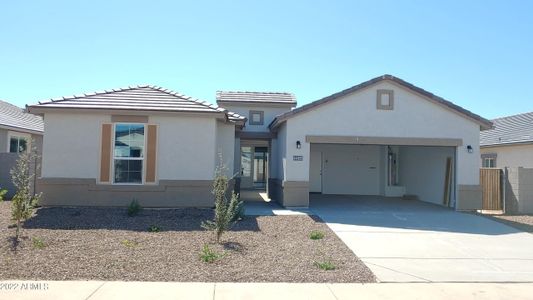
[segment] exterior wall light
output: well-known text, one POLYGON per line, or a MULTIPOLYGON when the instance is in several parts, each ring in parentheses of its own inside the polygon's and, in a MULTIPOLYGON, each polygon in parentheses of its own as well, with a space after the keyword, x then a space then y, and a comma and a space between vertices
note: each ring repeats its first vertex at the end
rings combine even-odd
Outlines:
POLYGON ((301 143, 298 139, 298 141, 296 141, 296 147, 297 149, 301 149, 301 143))
POLYGON ((471 145, 467 145, 467 148, 466 146, 468 153, 473 153, 473 149, 471 145))

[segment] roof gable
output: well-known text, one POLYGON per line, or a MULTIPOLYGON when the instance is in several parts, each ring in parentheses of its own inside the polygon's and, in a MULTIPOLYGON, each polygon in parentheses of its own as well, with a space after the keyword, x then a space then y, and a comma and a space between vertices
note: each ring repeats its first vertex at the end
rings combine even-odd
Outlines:
POLYGON ((480 134, 480 145, 482 146, 497 145, 523 143, 533 143, 533 112, 524 113, 500 118, 492 120, 494 126, 491 130, 482 131, 480 134))
POLYGON ((120 110, 159 111, 170 112, 211 113, 225 114, 231 120, 237 121, 246 119, 244 117, 212 104, 166 89, 157 86, 147 85, 140 85, 131 87, 116 89, 52 99, 28 107, 30 111, 34 111, 44 109, 97 109, 120 110))
POLYGON ((42 133, 44 129, 43 121, 42 117, 27 113, 23 109, 16 106, 7 102, 0 100, 0 126, 4 126, 9 128, 33 131, 37 132, 42 133))
POLYGON ((492 127, 492 123, 488 120, 463 108, 412 84, 391 75, 384 75, 372 79, 339 92, 315 101, 292 110, 275 118, 269 126, 272 130, 291 117, 339 99, 345 96, 356 92, 384 81, 389 81, 421 96, 425 99, 435 104, 445 107, 462 116, 479 124, 482 129, 488 129, 492 127))

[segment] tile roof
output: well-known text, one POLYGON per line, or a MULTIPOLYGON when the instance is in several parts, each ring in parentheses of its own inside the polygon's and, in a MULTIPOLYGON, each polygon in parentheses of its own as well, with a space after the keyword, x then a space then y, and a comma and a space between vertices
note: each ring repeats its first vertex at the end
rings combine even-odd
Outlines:
POLYGON ((0 100, 0 126, 5 126, 15 129, 31 130, 29 131, 43 132, 44 128, 43 121, 42 117, 31 114, 26 112, 21 108, 7 102, 0 100))
POLYGON ((260 92, 238 91, 217 91, 216 96, 217 102, 225 102, 254 103, 267 103, 286 104, 290 104, 295 106, 297 102, 295 97, 293 93, 275 92, 260 92))
POLYGON ((511 116, 499 118, 492 120, 495 128, 488 130, 480 132, 480 145, 482 146, 521 143, 533 143, 533 112, 529 112, 511 116))
POLYGON ((186 96, 173 91, 156 86, 150 85, 141 85, 124 88, 108 90, 66 97, 51 99, 38 104, 29 106, 30 111, 35 108, 54 108, 95 109, 126 110, 156 111, 183 112, 214 113, 225 113, 231 121, 243 120, 246 118, 235 113, 229 112, 225 109, 201 100, 186 96))
POLYGON ((372 85, 385 80, 391 81, 410 90, 420 94, 424 96, 431 101, 438 104, 443 105, 462 115, 479 123, 482 129, 490 129, 492 125, 490 121, 459 106, 449 101, 444 99, 401 79, 391 75, 385 74, 354 86, 339 92, 315 101, 292 110, 276 117, 268 127, 273 129, 286 120, 291 117, 298 114, 335 100, 341 97, 355 92, 372 85))

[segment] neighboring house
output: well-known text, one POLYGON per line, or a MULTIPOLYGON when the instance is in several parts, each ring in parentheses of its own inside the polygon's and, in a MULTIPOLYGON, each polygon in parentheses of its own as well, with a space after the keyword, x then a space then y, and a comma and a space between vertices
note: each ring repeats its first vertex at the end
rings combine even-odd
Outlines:
POLYGON ((28 106, 30 112, 45 116, 46 135, 44 141, 43 170, 38 189, 44 193, 43 203, 47 205, 95 205, 122 206, 137 198, 146 207, 212 206, 211 183, 219 152, 229 168, 228 175, 238 174, 242 189, 267 190, 270 197, 285 206, 309 206, 309 193, 416 197, 420 200, 462 209, 477 209, 481 207, 481 191, 479 185, 479 131, 491 128, 491 122, 411 84, 390 75, 384 75, 298 108, 294 95, 287 93, 217 92, 217 107, 155 86, 140 86, 64 98, 28 106))
POLYGON ((492 120, 494 128, 480 133, 481 159, 482 167, 491 168, 500 168, 504 170, 505 188, 505 195, 504 199, 506 213, 533 213, 533 112, 525 113, 496 119, 492 120))
POLYGON ((19 153, 27 151, 32 147, 31 142, 33 141, 38 152, 40 153, 42 146, 43 122, 42 117, 27 113, 23 109, 4 101, 0 101, 0 188, 4 188, 8 190, 7 199, 11 198, 15 193, 11 178, 10 171, 15 163, 19 153))
POLYGON ((492 120, 494 128, 480 133, 481 158, 483 167, 495 167, 499 168, 510 167, 518 167, 533 168, 533 112, 525 113, 496 119, 492 120))

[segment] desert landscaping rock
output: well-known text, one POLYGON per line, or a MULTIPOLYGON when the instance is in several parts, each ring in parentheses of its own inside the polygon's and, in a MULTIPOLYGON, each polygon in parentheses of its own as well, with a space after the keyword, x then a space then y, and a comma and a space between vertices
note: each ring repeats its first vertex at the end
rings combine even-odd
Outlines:
POLYGON ((57 280, 97 280, 215 282, 375 282, 375 276, 336 236, 320 219, 310 216, 272 216, 246 217, 235 225, 234 229, 223 236, 224 245, 213 245, 213 235, 200 227, 201 222, 214 216, 212 210, 202 209, 142 210, 138 216, 128 218, 126 209, 114 208, 42 208, 24 225, 23 238, 16 252, 11 247, 10 237, 14 232, 14 228, 8 228, 11 224, 9 202, 0 203, 1 250, 0 279, 57 280), (205 263, 198 259, 202 246, 207 243, 218 252, 226 254, 215 263, 205 263), (336 270, 324 271, 317 268, 314 261, 330 260, 336 265, 336 270), (310 240, 309 233, 315 229, 326 233, 322 240, 310 240), (40 238, 46 246, 40 250, 32 246, 32 238, 40 238), (147 228, 155 224, 161 228, 162 232, 148 232, 147 228))

